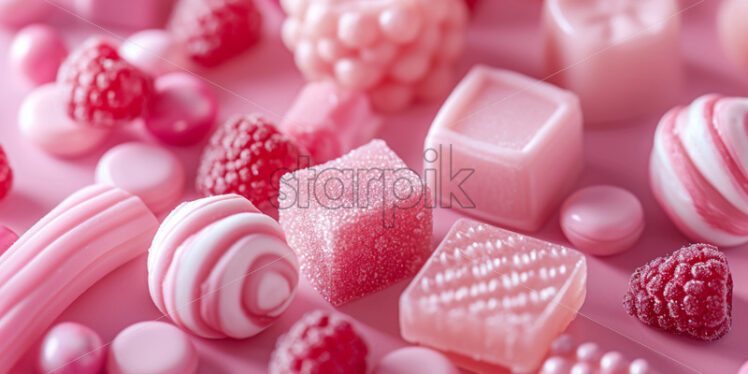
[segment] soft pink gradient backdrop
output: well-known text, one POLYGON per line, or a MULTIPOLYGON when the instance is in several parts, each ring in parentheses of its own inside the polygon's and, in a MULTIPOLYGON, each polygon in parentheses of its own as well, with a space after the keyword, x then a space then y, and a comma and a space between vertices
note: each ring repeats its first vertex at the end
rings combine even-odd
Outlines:
MULTIPOLYGON (((580 338, 598 341, 607 349, 616 349, 631 357, 645 357, 664 373, 735 373, 748 356, 745 337, 748 333, 748 246, 726 249, 734 280, 734 327, 726 337, 714 343, 705 343, 656 331, 641 324, 626 315, 620 304, 629 276, 635 267, 685 245, 687 241, 666 218, 650 192, 647 179, 648 160, 654 130, 661 112, 616 127, 588 130, 585 135, 586 168, 578 187, 604 183, 625 187, 635 193, 644 205, 647 224, 642 241, 628 252, 609 258, 588 257, 589 271, 588 298, 581 312, 591 319, 579 316, 569 330, 580 338), (651 348, 647 348, 596 323, 615 330, 651 348), (670 356, 694 369, 683 367, 664 356, 670 356)), ((15 188, 10 196, 0 204, 0 222, 21 233, 70 193, 93 181, 94 165, 105 149, 83 159, 68 161, 51 158, 21 140, 17 127, 16 114, 25 91, 7 69, 7 51, 13 33, 3 30, 0 34, 0 142, 7 151, 16 174, 15 188)), ((277 35, 282 17, 277 7, 267 6, 265 10, 268 34, 261 45, 246 55, 216 70, 199 74, 249 100, 242 99, 224 90, 216 89, 222 104, 221 118, 232 114, 260 111, 276 122, 290 105, 303 81, 277 35)), ((541 71, 541 52, 539 22, 540 2, 521 0, 484 0, 470 25, 468 50, 460 65, 461 76, 476 62, 514 70, 537 77, 541 71)), ((155 319, 160 316, 147 294, 145 257, 141 257, 112 274, 89 290, 60 317, 60 321, 78 321, 96 329, 107 343, 122 329, 134 322, 155 319)), ((684 13, 683 54, 686 62, 687 82, 679 100, 684 103, 708 92, 748 96, 748 74, 741 73, 728 62, 717 41, 715 20, 718 1, 707 0, 684 13)), ((276 338, 304 313, 313 308, 333 309, 303 282, 297 298, 278 322, 257 337, 243 341, 211 341, 196 339, 201 356, 200 373, 264 373, 276 338)), ((340 311, 354 318, 370 343, 372 363, 388 352, 407 344, 400 339, 397 315, 397 298, 408 283, 403 281, 383 291, 342 307, 340 311)), ((384 130, 379 135, 414 169, 420 170, 423 139, 441 103, 416 107, 403 113, 387 117, 384 130)), ((97 28, 59 12, 50 23, 62 29, 69 42, 77 42, 97 28)), ((440 209, 435 216, 435 244, 440 241, 458 214, 440 209)), ((569 244, 561 234, 556 213, 537 236, 554 242, 569 244)), ((193 180, 200 146, 175 150, 187 167, 189 180, 193 180)), ((139 125, 117 135, 107 146, 129 140, 147 137, 139 125)), ((35 354, 33 350, 18 368, 17 373, 30 373, 35 354)), ((185 197, 190 200, 196 196, 191 186, 185 197)), ((701 0, 689 0, 680 2, 685 6, 701 0)))

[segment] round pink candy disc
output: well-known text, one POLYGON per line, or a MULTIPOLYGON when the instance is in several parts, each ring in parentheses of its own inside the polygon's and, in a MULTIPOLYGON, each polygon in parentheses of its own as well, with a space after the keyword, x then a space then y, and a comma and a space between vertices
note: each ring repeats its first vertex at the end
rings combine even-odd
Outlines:
POLYGON ((593 186, 578 191, 568 198, 562 207, 560 220, 562 229, 568 240, 577 248, 583 251, 594 255, 603 256, 619 253, 629 248, 638 240, 642 233, 645 225, 644 220, 643 208, 637 197, 628 191, 614 186, 593 186))
POLYGON ((169 151, 159 146, 134 142, 119 145, 111 149, 102 156, 96 168, 96 182, 116 186, 141 198, 146 205, 155 213, 160 213, 171 207, 181 196, 185 181, 184 169, 180 161, 169 151))
POLYGON ((390 353, 381 359, 373 373, 376 374, 459 374, 459 370, 445 356, 438 352, 424 347, 406 347, 390 353))
POLYGON ((210 132, 216 119, 218 108, 217 100, 211 89, 198 78, 186 73, 173 73, 157 78, 155 83, 156 89, 156 96, 144 121, 145 125, 149 132, 161 141, 167 144, 179 146, 186 146, 196 144, 205 138, 210 132))
POLYGON ((85 326, 71 322, 65 322, 57 325, 50 330, 45 337, 42 344, 38 363, 40 372, 54 374, 98 374, 102 371, 106 350, 100 337, 96 332, 85 326))
POLYGON ((18 118, 21 134, 30 142, 50 154, 62 157, 73 157, 85 154, 100 146, 109 134, 109 130, 79 125, 70 118, 65 110, 66 94, 64 89, 54 83, 50 83, 37 88, 26 96, 20 108, 18 118))
POLYGON ((107 361, 107 369, 110 374, 191 374, 196 372, 198 365, 198 356, 190 336, 175 326, 164 322, 148 321, 134 324, 120 332, 111 344, 107 361))
POLYGON ((57 30, 47 25, 36 24, 25 27, 17 33, 10 47, 10 65, 16 73, 35 86, 55 81, 59 68, 68 53, 65 43, 57 30))

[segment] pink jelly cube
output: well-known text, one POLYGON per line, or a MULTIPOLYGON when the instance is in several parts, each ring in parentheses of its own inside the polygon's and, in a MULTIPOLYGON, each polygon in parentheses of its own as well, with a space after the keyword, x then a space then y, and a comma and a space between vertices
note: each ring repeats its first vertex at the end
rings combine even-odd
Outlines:
POLYGON ((490 221, 522 230, 533 231, 539 229, 556 206, 574 185, 582 169, 582 115, 576 96, 554 86, 511 72, 478 65, 464 78, 445 103, 433 123, 426 139, 424 152, 425 166, 424 177, 436 196, 440 197, 442 207, 450 207, 490 221))
POLYGON ((430 192, 415 171, 407 168, 403 161, 382 140, 375 140, 333 161, 286 175, 282 178, 279 200, 280 220, 289 244, 299 256, 302 271, 316 290, 332 304, 339 305, 379 290, 399 280, 415 274, 431 253, 432 217, 430 192))
POLYGON ((346 89, 330 81, 308 83, 302 90, 280 124, 280 130, 293 137, 311 153, 313 159, 318 163, 325 162, 338 157, 357 147, 362 145, 371 140, 380 127, 381 119, 373 113, 367 96, 363 93, 346 89))
POLYGON ((577 251, 471 220, 458 220, 434 253, 402 295, 400 301, 400 325, 403 339, 451 353, 477 363, 499 365, 517 372, 530 372, 538 368, 553 341, 575 317, 586 296, 586 264, 584 256, 577 251))
POLYGON ((680 13, 677 0, 549 0, 544 3, 544 21, 546 53, 546 72, 550 77, 551 82, 575 92, 580 98, 586 122, 590 124, 606 123, 635 117, 667 107, 677 97, 682 79, 680 45, 680 13))

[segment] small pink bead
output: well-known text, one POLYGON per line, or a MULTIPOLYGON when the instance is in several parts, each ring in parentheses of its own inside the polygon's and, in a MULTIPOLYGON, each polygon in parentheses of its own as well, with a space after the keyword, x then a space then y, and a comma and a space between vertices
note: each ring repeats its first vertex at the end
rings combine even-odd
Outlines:
POLYGON ((287 19, 282 26, 281 33, 281 37, 286 47, 291 50, 294 50, 297 43, 298 43, 301 33, 301 26, 298 20, 294 19, 287 19))
POLYGON ((574 349, 576 348, 576 344, 573 337, 570 335, 566 334, 561 336, 554 341, 551 346, 551 354, 556 355, 570 355, 574 353, 574 349))
POLYGON ((407 43, 413 41, 418 34, 422 24, 422 20, 419 14, 415 11, 404 6, 395 6, 382 12, 379 17, 379 24, 383 33, 390 39, 399 43, 407 43))
MULTIPOLYGON (((629 367, 629 374, 654 374, 654 372, 647 361, 643 359, 635 359, 629 367)), ((738 374, 748 374, 748 367, 746 367, 746 371, 738 374)))
POLYGON ((577 349, 577 359, 584 362, 597 363, 601 358, 603 353, 597 344, 593 343, 585 343, 580 345, 577 349))
POLYGON ((186 68, 188 65, 188 60, 181 47, 175 41, 170 33, 159 29, 151 29, 142 31, 131 35, 119 48, 120 55, 129 62, 145 72, 154 76, 157 76, 186 68))
POLYGON ((18 32, 12 43, 10 51, 10 61, 12 68, 29 82, 36 86, 55 81, 59 67, 68 54, 66 45, 59 33, 53 28, 46 25, 37 24, 28 26, 18 32))
POLYGON ((200 142, 209 134, 213 127, 218 111, 218 102, 212 90, 201 80, 187 73, 173 73, 157 78, 155 83, 156 95, 144 121, 145 125, 149 132, 161 141, 167 144, 179 146, 189 146, 200 142))
POLYGON ((333 37, 336 35, 338 19, 337 15, 328 6, 321 4, 314 4, 309 7, 304 23, 304 31, 307 36, 316 37, 333 37))
POLYGON ((571 368, 569 361, 561 357, 551 357, 545 361, 541 370, 539 374, 568 374, 571 368))
POLYGON ((50 330, 45 337, 42 344, 38 363, 40 372, 54 374, 99 374, 103 367, 106 350, 99 335, 94 331, 87 327, 76 323, 66 322, 57 325, 50 330))
POLYGON ((344 43, 351 47, 364 47, 376 41, 378 34, 378 28, 376 20, 372 17, 366 14, 357 12, 349 12, 343 14, 340 18, 338 28, 338 38, 344 43))
POLYGON ((364 90, 369 88, 376 84, 380 77, 381 71, 370 64, 357 59, 346 58, 338 61, 335 65, 335 76, 342 85, 349 88, 359 90, 364 90))
POLYGON ((8 228, 0 224, 0 255, 12 245, 18 238, 17 234, 8 228))
POLYGON ((414 96, 413 91, 411 88, 405 85, 394 83, 386 83, 370 91, 370 100, 375 110, 383 112, 396 112, 408 107, 412 101, 414 96))
POLYGON ((629 364, 622 354, 618 352, 608 352, 601 358, 600 363, 600 367, 603 374, 621 374, 625 373, 628 369, 629 364))
POLYGON ((42 21, 49 13, 53 7, 45 0, 0 0, 0 25, 10 27, 22 27, 32 23, 42 21))
POLYGON ((591 365, 587 363, 576 363, 572 368, 570 372, 570 374, 596 374, 595 371, 591 365))
POLYGON ((324 77, 328 69, 324 61, 320 58, 313 43, 308 41, 303 41, 298 43, 295 50, 294 57, 296 64, 308 80, 317 80, 324 77))
POLYGON ((333 63, 338 60, 345 57, 351 55, 351 51, 346 47, 341 44, 337 39, 331 38, 323 38, 317 42, 317 52, 320 58, 321 58, 328 62, 333 63))

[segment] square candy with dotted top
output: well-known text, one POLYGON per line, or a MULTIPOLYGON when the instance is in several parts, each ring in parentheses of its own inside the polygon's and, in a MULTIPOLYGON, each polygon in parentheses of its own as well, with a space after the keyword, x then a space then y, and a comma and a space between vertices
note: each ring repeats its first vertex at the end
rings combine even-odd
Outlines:
POLYGON ((441 350, 465 359, 456 361, 463 366, 468 361, 481 365, 466 367, 471 370, 496 365, 518 372, 531 372, 538 369, 552 342, 576 316, 586 297, 586 263, 583 255, 574 250, 468 219, 462 219, 456 222, 446 237, 402 295, 400 301, 400 325, 403 338, 408 341, 441 350))
POLYGON ((430 192, 416 172, 412 170, 381 140, 375 140, 330 162, 287 174, 282 178, 279 199, 280 222, 286 234, 289 245, 295 250, 300 260, 302 272, 318 292, 333 305, 340 305, 382 289, 417 272, 432 252, 432 204, 430 192))

